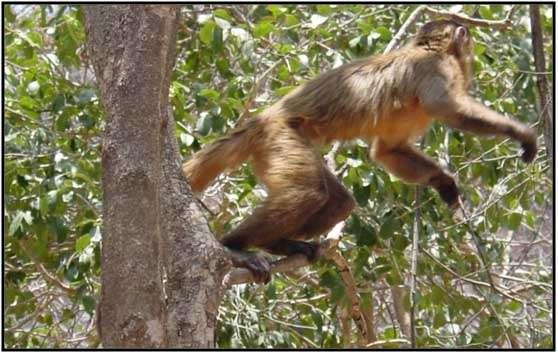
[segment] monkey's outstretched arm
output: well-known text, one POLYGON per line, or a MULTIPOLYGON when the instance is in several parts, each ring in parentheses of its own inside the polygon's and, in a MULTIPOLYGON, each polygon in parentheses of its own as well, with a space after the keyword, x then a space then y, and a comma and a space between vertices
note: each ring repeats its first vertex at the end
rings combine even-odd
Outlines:
POLYGON ((407 182, 431 186, 436 189, 442 199, 452 208, 457 208, 459 205, 459 192, 453 177, 446 172, 427 156, 407 145, 390 146, 384 143, 380 140, 376 140, 371 151, 371 157, 386 169, 386 170, 407 182))
POLYGON ((453 128, 481 135, 489 135, 506 136, 519 142, 523 150, 522 157, 523 161, 530 162, 535 158, 537 150, 536 135, 533 129, 518 121, 507 117, 492 110, 484 106, 471 97, 463 94, 451 94, 448 89, 444 79, 439 77, 432 80, 430 90, 420 98, 424 108, 435 117, 444 123, 453 128))
POLYGON ((474 133, 481 135, 497 135, 509 137, 519 142, 523 150, 522 156, 523 162, 530 162, 535 158, 537 150, 536 135, 533 129, 513 119, 508 118, 498 113, 487 108, 470 97, 464 97, 458 100, 459 105, 456 114, 450 116, 444 120, 449 126, 457 129, 474 133))

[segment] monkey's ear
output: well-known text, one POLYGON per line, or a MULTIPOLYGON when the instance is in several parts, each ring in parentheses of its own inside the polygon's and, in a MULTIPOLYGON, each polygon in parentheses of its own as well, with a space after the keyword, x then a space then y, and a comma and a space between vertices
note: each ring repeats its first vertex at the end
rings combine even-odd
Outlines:
POLYGON ((460 26, 455 29, 453 37, 453 42, 457 44, 461 44, 465 41, 466 41, 468 35, 468 31, 466 27, 460 26))

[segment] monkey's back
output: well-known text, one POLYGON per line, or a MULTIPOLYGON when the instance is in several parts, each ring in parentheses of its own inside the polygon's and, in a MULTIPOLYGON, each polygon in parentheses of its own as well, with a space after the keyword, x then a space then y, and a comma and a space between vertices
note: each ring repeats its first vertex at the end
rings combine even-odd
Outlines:
POLYGON ((430 65, 438 65, 436 56, 426 51, 409 50, 404 48, 399 51, 357 60, 321 74, 292 91, 269 109, 269 116, 275 119, 301 119, 302 128, 311 140, 315 137, 325 140, 343 140, 358 137, 368 138, 380 134, 388 139, 391 135, 394 140, 405 139, 410 135, 419 135, 427 126, 430 120, 420 109, 417 94, 417 88, 422 77, 429 75, 426 69, 430 65), (400 124, 394 124, 393 119, 400 120, 400 124))

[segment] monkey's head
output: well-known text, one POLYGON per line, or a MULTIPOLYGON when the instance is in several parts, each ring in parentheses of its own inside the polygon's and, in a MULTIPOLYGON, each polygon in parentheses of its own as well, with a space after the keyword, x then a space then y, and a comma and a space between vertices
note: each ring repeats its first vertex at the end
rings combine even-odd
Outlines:
POLYGON ((466 60, 470 57, 472 48, 472 42, 469 31, 467 27, 454 21, 448 20, 438 20, 429 22, 421 27, 415 39, 415 45, 424 47, 431 50, 441 51, 455 56, 460 60, 466 60))

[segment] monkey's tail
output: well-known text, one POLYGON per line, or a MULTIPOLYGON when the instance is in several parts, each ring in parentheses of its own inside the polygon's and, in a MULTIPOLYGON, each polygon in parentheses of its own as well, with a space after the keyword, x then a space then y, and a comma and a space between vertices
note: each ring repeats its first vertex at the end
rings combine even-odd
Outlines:
POLYGON ((216 177, 227 168, 233 168, 249 158, 253 152, 256 145, 256 141, 261 137, 263 131, 260 119, 256 118, 247 121, 232 130, 227 136, 220 138, 208 146, 194 154, 187 162, 182 165, 182 171, 194 192, 200 192, 216 177))

